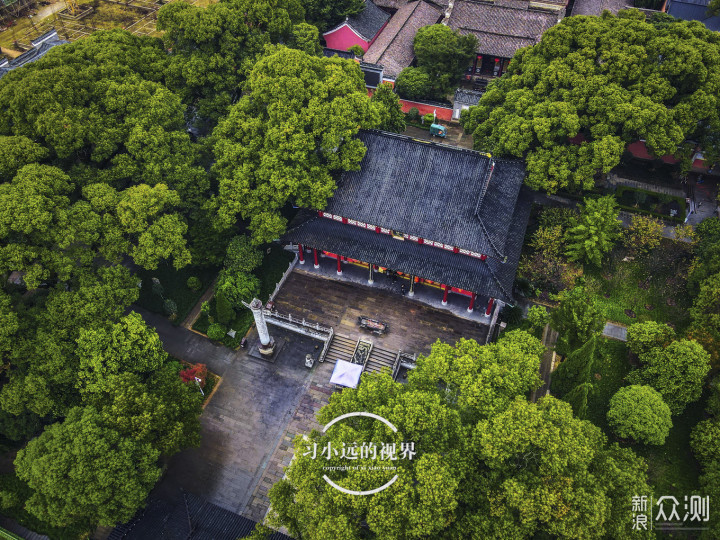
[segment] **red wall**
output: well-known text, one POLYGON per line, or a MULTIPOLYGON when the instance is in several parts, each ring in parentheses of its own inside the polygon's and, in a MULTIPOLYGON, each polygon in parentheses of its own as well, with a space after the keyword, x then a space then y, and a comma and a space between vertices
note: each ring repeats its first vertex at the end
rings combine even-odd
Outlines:
POLYGON ((402 108, 402 112, 406 113, 413 107, 417 108, 421 116, 426 114, 435 112, 437 116, 437 119, 449 122, 452 118, 453 109, 439 106, 432 105, 401 99, 399 99, 402 108))
POLYGON ((323 34, 328 48, 336 49, 345 51, 353 45, 359 45, 365 53, 371 44, 359 37, 347 24, 343 24, 340 28, 331 33, 323 34))

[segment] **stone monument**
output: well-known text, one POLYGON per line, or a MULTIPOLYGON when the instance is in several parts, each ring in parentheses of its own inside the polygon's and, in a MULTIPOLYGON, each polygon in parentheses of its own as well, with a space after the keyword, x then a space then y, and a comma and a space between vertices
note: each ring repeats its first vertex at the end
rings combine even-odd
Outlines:
POLYGON ((252 311, 254 318, 259 338, 257 346, 258 351, 261 355, 269 357, 272 356, 275 351, 275 340, 270 336, 263 312, 263 307, 262 302, 255 297, 250 304, 242 303, 252 311))

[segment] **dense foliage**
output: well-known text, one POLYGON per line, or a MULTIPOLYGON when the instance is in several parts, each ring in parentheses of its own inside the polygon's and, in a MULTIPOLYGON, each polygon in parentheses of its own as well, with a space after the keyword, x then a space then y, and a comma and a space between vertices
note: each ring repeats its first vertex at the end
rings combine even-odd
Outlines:
POLYGON ((417 61, 417 67, 407 67, 399 75, 396 82, 396 89, 401 96, 412 99, 425 98, 444 100, 449 92, 455 87, 474 56, 478 45, 477 38, 472 34, 463 35, 442 24, 436 24, 420 28, 415 35, 413 45, 414 50, 417 61))
POLYGON ((239 97, 241 84, 266 45, 273 43, 286 42, 293 38, 295 44, 302 43, 303 50, 307 44, 307 28, 303 27, 294 30, 293 25, 303 22, 304 12, 300 0, 222 0, 205 7, 194 6, 185 2, 172 2, 162 7, 158 14, 158 29, 164 31, 163 39, 167 48, 171 50, 167 75, 168 85, 183 98, 184 103, 192 105, 202 123, 215 123, 239 97))
POLYGON ((720 156, 720 142, 715 135, 720 129, 720 35, 705 28, 702 23, 678 21, 668 24, 661 19, 647 21, 644 13, 627 9, 616 16, 606 12, 600 17, 567 17, 545 32, 539 44, 519 50, 511 62, 506 75, 491 84, 478 105, 463 113, 462 122, 466 130, 474 135, 475 147, 499 155, 527 158, 527 185, 552 192, 563 189, 579 190, 594 187, 594 174, 609 171, 618 164, 627 144, 642 139, 653 156, 674 154, 689 158, 695 145, 684 147, 684 141, 691 139, 701 145, 711 163, 720 156))
POLYGON ((378 105, 372 103, 366 92, 361 71, 355 62, 335 58, 314 57, 293 49, 280 47, 268 50, 268 54, 256 63, 245 85, 247 92, 214 131, 216 162, 212 169, 219 181, 220 225, 231 228, 239 217, 249 222, 248 227, 256 243, 270 241, 284 232, 287 221, 280 211, 290 203, 309 208, 323 209, 336 186, 333 174, 345 170, 356 169, 365 153, 364 145, 353 137, 361 127, 376 127, 379 121, 378 105))
MULTIPOLYGON (((323 434, 313 431, 307 439, 297 437, 295 458, 287 471, 287 478, 276 483, 270 493, 275 523, 285 525, 293 536, 311 539, 333 538, 518 538, 547 535, 568 538, 630 537, 631 520, 628 502, 632 494, 648 492, 644 463, 630 451, 608 444, 600 430, 591 424, 574 418, 569 405, 550 397, 530 404, 523 395, 540 383, 536 374, 543 348, 537 339, 516 330, 492 345, 480 346, 473 341, 461 340, 456 347, 437 343, 428 357, 421 358, 407 385, 396 383, 387 375, 364 376, 361 387, 333 394, 329 404, 320 411, 319 420, 324 424, 344 413, 367 410, 385 417, 399 429, 395 434, 377 421, 363 418, 346 419, 323 434), (414 442, 415 458, 392 461, 395 471, 353 470, 327 472, 324 467, 348 465, 347 461, 333 455, 329 461, 318 453, 329 443, 339 446, 355 441, 366 442, 414 442), (353 489, 371 489, 382 485, 397 473, 398 479, 386 490, 365 497, 349 497, 322 481, 325 473, 341 486, 353 489), (315 442, 319 446, 316 460, 304 450, 315 442)), ((352 465, 388 465, 387 461, 358 459, 352 465)))
POLYGON ((605 319, 603 313, 597 306, 593 298, 581 287, 577 287, 564 291, 559 296, 560 302, 559 306, 551 315, 551 325, 559 334, 557 349, 562 354, 567 354, 577 349, 593 337, 601 332, 605 324, 605 319))
POLYGON ((612 430, 621 438, 630 439, 647 444, 662 445, 667 437, 672 426, 671 411, 658 392, 652 387, 645 385, 630 385, 620 389, 611 398, 607 415, 608 422, 612 430))
POLYGON ((595 199, 586 198, 580 210, 580 214, 575 225, 566 232, 566 254, 573 260, 580 261, 600 266, 603 255, 610 251, 620 234, 621 223, 618 218, 619 213, 617 203, 614 197, 607 196, 595 199))

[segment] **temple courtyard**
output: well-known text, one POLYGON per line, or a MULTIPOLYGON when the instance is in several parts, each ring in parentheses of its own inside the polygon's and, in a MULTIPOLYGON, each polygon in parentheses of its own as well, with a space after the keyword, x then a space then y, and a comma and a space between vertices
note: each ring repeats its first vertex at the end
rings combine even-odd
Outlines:
MULTIPOLYGON (((213 343, 205 337, 180 326, 174 326, 165 318, 135 307, 157 330, 169 354, 187 361, 205 363, 211 371, 221 376, 222 380, 201 416, 202 442, 199 448, 188 449, 173 457, 164 476, 150 495, 155 504, 177 505, 183 492, 192 493, 217 506, 257 521, 262 520, 269 506, 268 490, 280 478, 292 458, 292 440, 297 435, 318 427, 315 415, 337 389, 329 383, 335 360, 331 355, 311 369, 304 367, 305 354, 317 357, 324 343, 269 324, 270 333, 284 344, 273 364, 250 356, 251 347, 235 351, 213 343)), ((402 295, 393 284, 374 288, 347 280, 332 279, 297 269, 290 274, 275 299, 277 312, 333 327, 338 340, 370 340, 380 349, 421 354, 427 353, 437 339, 453 343, 462 336, 474 338, 484 343, 488 327, 472 317, 462 318, 402 295), (390 331, 381 337, 358 328, 358 315, 377 317, 388 323, 390 331)), ((253 328, 248 336, 250 343, 258 337, 253 328)), ((144 528, 145 522, 141 519, 130 527, 144 528)))

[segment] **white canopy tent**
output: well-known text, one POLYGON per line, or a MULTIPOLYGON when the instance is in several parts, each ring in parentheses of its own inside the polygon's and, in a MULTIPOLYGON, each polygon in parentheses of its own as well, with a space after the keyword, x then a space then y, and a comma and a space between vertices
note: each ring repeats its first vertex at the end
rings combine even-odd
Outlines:
POLYGON ((334 370, 330 380, 330 383, 352 388, 356 388, 359 383, 363 369, 362 365, 353 363, 337 359, 334 370))

